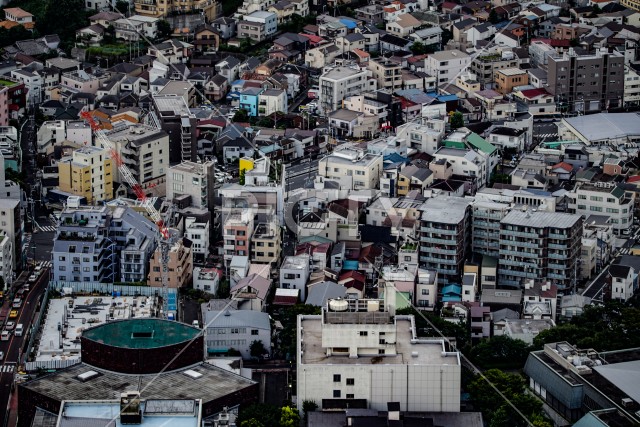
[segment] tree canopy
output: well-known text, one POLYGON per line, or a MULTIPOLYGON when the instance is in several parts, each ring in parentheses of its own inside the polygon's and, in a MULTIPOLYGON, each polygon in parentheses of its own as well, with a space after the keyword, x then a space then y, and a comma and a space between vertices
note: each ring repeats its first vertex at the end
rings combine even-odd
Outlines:
POLYGON ((467 387, 475 407, 482 412, 486 423, 491 427, 528 427, 530 422, 539 427, 551 427, 552 425, 545 417, 542 411, 542 402, 525 392, 526 384, 524 378, 517 374, 506 373, 496 369, 491 369, 483 373, 484 377, 478 375, 467 387), (510 402, 519 410, 521 414, 515 411, 509 403, 510 402))
POLYGON ((492 368, 511 369, 518 369, 523 367, 530 352, 530 346, 522 340, 514 339, 503 335, 484 340, 472 347, 469 353, 469 357, 475 364, 484 369, 492 368))
POLYGON ((462 113, 457 111, 451 115, 450 122, 450 124, 452 129, 457 129, 464 126, 464 117, 462 113))
POLYGON ((45 35, 50 34, 57 34, 63 42, 68 44, 74 42, 76 35, 75 33, 77 29, 87 26, 89 23, 87 12, 85 12, 85 5, 83 0, 47 0, 44 11, 44 15, 42 19, 36 18, 36 25, 40 33, 45 35))

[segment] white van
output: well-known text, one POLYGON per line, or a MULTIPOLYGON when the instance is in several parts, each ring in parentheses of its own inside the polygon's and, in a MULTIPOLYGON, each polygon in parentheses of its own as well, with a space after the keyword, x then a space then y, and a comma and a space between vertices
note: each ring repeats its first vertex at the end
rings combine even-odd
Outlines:
POLYGON ((10 332, 5 330, 4 329, 0 335, 0 341, 8 341, 10 337, 10 332))
POLYGON ((15 327, 14 335, 17 336, 22 336, 24 328, 23 329, 23 324, 17 324, 16 329, 15 327))

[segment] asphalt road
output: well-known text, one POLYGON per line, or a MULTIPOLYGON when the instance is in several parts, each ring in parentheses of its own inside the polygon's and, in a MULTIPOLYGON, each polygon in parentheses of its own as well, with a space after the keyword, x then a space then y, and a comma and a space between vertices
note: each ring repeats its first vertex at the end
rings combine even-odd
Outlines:
MULTIPOLYGON (((49 272, 47 268, 40 276, 39 281, 32 287, 25 297, 17 319, 10 319, 17 324, 21 324, 25 325, 25 333, 21 336, 16 336, 12 333, 9 341, 0 341, 0 351, 4 352, 5 356, 0 363, 0 414, 4 414, 0 419, 3 424, 5 420, 4 416, 8 416, 10 412, 8 406, 14 380, 14 375, 17 370, 19 363, 19 359, 29 338, 28 331, 32 323, 41 298, 48 282, 49 272)), ((7 300, 3 305, 3 312, 11 305, 12 301, 7 300)))
POLYGON ((312 188, 315 177, 317 175, 319 159, 315 159, 308 162, 301 163, 292 165, 286 168, 286 190, 290 191, 301 188, 312 188))
POLYGON ((538 138, 539 141, 557 141, 558 137, 558 128, 556 122, 535 122, 533 128, 533 134, 534 138, 538 138))

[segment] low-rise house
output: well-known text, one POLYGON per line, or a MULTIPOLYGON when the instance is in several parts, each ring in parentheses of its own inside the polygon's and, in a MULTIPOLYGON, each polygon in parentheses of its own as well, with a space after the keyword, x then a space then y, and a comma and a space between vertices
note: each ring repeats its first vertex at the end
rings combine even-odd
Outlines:
POLYGON ((280 267, 280 280, 279 287, 286 289, 296 289, 300 290, 300 297, 302 301, 306 300, 307 290, 307 284, 310 274, 310 259, 309 255, 298 255, 296 256, 287 256, 284 260, 280 267))
POLYGON ((193 272, 193 288, 204 292, 210 294, 214 295, 217 293, 220 279, 220 271, 216 269, 212 268, 194 267, 193 272))
POLYGON ((208 310, 203 305, 203 322, 206 327, 206 342, 207 352, 214 355, 228 353, 232 350, 239 351, 244 359, 251 359, 251 344, 255 341, 261 341, 268 354, 271 349, 271 327, 269 314, 251 310, 226 310, 222 311, 208 310))
POLYGON ((117 20, 112 23, 115 29, 116 38, 133 41, 137 41, 144 37, 148 39, 155 39, 158 35, 157 23, 161 19, 152 17, 140 15, 134 15, 127 18, 122 18, 117 20))
POLYGON ((271 280, 255 273, 247 276, 239 280, 230 290, 230 295, 233 299, 238 301, 238 309, 243 310, 265 311, 266 307, 266 301, 271 288, 271 280))

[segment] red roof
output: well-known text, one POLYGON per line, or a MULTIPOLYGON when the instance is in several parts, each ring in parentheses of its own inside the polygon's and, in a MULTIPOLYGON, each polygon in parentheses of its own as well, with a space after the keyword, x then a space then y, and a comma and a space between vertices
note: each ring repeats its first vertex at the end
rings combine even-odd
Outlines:
POLYGON ((530 99, 535 98, 541 96, 551 96, 551 94, 547 92, 544 88, 538 88, 534 89, 529 89, 521 91, 522 95, 525 97, 530 99))
POLYGON ((299 35, 303 36, 309 39, 309 41, 313 44, 321 43, 321 42, 325 41, 322 37, 311 34, 300 33, 299 35))
POLYGON ((452 9, 460 5, 454 2, 443 2, 442 5, 442 9, 452 9))
POLYGON ((552 170, 555 169, 562 169, 568 172, 570 172, 573 170, 573 166, 565 162, 561 162, 557 164, 552 166, 552 170))
POLYGON ((629 183, 640 182, 640 175, 636 175, 634 176, 630 176, 627 181, 629 183))
POLYGON ((553 47, 567 47, 567 48, 571 46, 570 44, 570 40, 559 40, 553 39, 548 43, 553 47))

